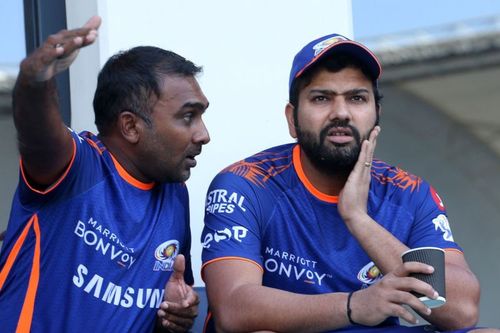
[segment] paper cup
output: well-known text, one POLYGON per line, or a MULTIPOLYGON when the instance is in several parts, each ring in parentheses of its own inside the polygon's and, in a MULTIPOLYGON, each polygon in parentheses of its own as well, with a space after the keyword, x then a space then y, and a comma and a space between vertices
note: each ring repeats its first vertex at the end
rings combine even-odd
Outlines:
POLYGON ((435 308, 444 305, 446 301, 445 276, 445 269, 444 250, 436 247, 421 247, 419 248, 414 248, 404 252, 402 255, 403 262, 415 261, 427 264, 434 267, 434 271, 432 274, 414 273, 410 275, 429 284, 437 291, 439 295, 437 299, 431 299, 423 295, 416 292, 411 292, 416 296, 429 308, 435 308))

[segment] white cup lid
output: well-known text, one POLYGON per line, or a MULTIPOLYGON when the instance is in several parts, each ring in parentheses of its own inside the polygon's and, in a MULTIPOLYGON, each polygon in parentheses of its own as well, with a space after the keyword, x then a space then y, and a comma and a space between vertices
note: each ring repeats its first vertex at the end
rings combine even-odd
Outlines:
POLYGON ((439 295, 437 299, 431 299, 426 296, 424 296, 419 298, 419 300, 423 302, 428 308, 436 308, 441 306, 445 304, 446 303, 446 299, 444 297, 440 296, 439 295))

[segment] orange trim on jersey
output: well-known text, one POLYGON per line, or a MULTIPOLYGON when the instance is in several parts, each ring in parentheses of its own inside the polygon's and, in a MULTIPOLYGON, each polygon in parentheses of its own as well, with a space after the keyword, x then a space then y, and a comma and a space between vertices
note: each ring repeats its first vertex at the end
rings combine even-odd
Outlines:
POLYGON ((138 188, 142 190, 149 190, 153 188, 154 186, 154 182, 148 183, 144 183, 136 179, 127 172, 115 158, 111 153, 110 155, 115 166, 120 176, 127 182, 133 186, 138 188))
POLYGON ((203 273, 204 268, 208 265, 215 262, 226 260, 235 260, 247 262, 251 263, 255 265, 260 269, 263 274, 264 270, 261 265, 256 262, 253 260, 241 257, 233 256, 228 256, 226 257, 222 257, 210 260, 203 264, 201 268, 201 275, 203 280, 204 280, 203 273))
POLYGON ((293 163, 297 174, 300 180, 309 192, 317 198, 324 201, 331 203, 338 203, 338 196, 333 196, 325 194, 316 189, 308 179, 303 170, 300 158, 300 148, 297 144, 293 149, 293 163))
POLYGON ((32 217, 36 241, 35 246, 31 272, 27 291, 18 324, 16 331, 16 333, 29 333, 31 327, 34 309, 35 301, 38 285, 40 273, 40 231, 37 214, 32 217))
POLYGON ((460 250, 455 248, 444 248, 443 250, 446 252, 455 252, 463 255, 464 254, 463 251, 460 250))
POLYGON ((86 142, 92 146, 101 156, 104 150, 104 148, 101 148, 97 145, 98 144, 88 138, 85 138, 86 142))
POLYGON ((210 311, 209 311, 205 319, 203 329, 203 333, 206 333, 208 324, 212 316, 212 312, 210 311))
POLYGON ((36 189, 30 185, 26 177, 23 166, 22 161, 22 159, 20 159, 20 169, 22 177, 25 183, 30 190, 36 193, 44 195, 48 193, 57 187, 64 179, 70 170, 75 158, 76 154, 76 144, 73 138, 73 152, 71 160, 69 164, 62 175, 54 184, 50 185, 47 189, 42 191, 37 189, 36 189))
POLYGON ((29 333, 31 326, 34 308, 40 273, 40 245, 41 241, 40 236, 40 231, 37 214, 34 214, 21 233, 13 247, 8 257, 5 265, 0 274, 0 290, 1 290, 23 244, 32 225, 35 233, 35 245, 32 266, 26 294, 16 330, 16 333, 29 333))
POLYGON ((26 238, 28 232, 33 222, 33 216, 23 230, 20 235, 13 247, 6 261, 5 265, 0 273, 0 290, 1 290, 6 279, 11 269, 20 250, 26 238))

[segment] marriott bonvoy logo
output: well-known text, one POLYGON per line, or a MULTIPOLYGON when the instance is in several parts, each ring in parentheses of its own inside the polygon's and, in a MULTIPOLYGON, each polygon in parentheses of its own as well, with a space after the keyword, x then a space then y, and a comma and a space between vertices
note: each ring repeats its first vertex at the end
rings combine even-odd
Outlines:
POLYGON ((266 272, 288 278, 290 280, 302 281, 309 284, 321 286, 325 277, 332 278, 332 274, 320 273, 317 269, 317 261, 311 260, 289 252, 271 248, 266 246, 265 253, 267 256, 264 260, 264 267, 266 272))
POLYGON ((82 240, 89 247, 95 248, 96 252, 108 258, 113 262, 115 262, 119 265, 128 269, 133 265, 136 260, 134 256, 134 249, 128 247, 122 242, 117 234, 100 223, 92 217, 90 217, 87 223, 79 220, 76 224, 74 231, 74 234, 82 240))

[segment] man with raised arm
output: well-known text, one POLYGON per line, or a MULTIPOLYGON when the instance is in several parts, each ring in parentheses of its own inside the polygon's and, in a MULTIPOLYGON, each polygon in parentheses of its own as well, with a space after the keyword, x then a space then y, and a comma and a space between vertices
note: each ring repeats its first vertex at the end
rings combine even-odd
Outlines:
POLYGON ((100 18, 94 16, 82 28, 55 33, 22 62, 13 95, 15 125, 17 129, 20 155, 20 179, 0 257, 0 320, 1 332, 151 332, 155 329, 171 332, 184 332, 190 329, 197 314, 198 296, 190 286, 193 282, 190 257, 191 240, 189 222, 188 192, 184 183, 209 136, 201 117, 209 104, 195 78, 201 69, 179 55, 159 48, 146 46, 133 48, 110 57, 100 73, 93 103, 98 135, 88 132, 76 133, 66 126, 61 119, 54 76, 71 66, 80 50, 96 41, 100 18))

